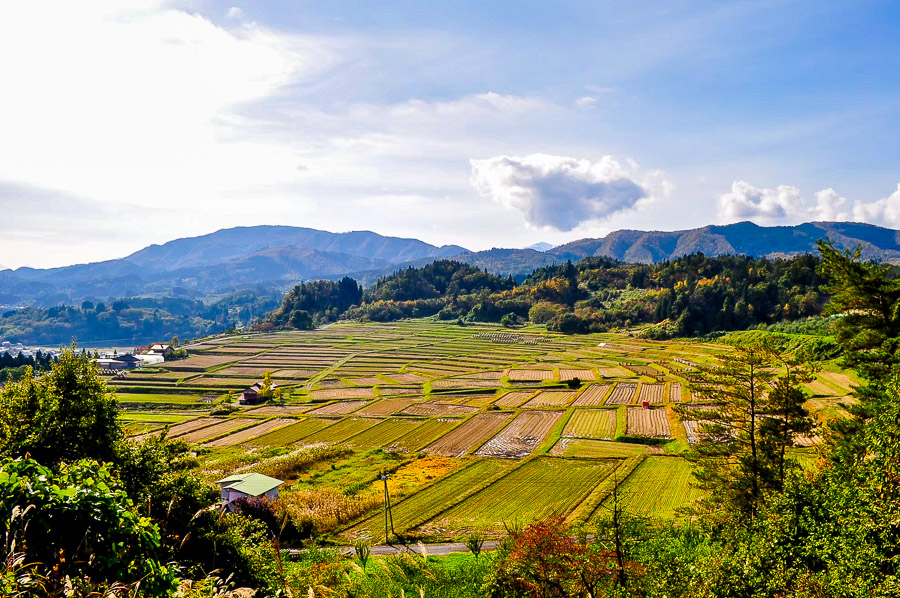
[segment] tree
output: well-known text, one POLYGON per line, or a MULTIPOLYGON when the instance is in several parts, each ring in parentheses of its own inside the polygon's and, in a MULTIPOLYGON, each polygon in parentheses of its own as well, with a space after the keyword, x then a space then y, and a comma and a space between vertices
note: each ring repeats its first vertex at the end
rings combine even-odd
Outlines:
POLYGON ((147 518, 139 515, 113 475, 109 466, 86 460, 61 465, 57 472, 40 465, 32 459, 4 461, 0 467, 0 512, 5 540, 0 549, 0 559, 6 560, 18 554, 23 555, 26 563, 34 563, 33 572, 44 579, 46 595, 62 595, 67 585, 73 586, 65 595, 85 595, 94 591, 108 589, 114 584, 128 584, 136 595, 165 595, 174 590, 174 572, 160 562, 157 555, 160 538, 159 529, 147 518))
POLYGON ((736 346, 731 354, 723 356, 717 365, 698 365, 690 386, 704 404, 678 405, 675 409, 683 418, 699 422, 699 438, 686 456, 697 465, 695 476, 700 487, 708 491, 707 506, 719 509, 733 508, 742 518, 753 520, 769 492, 782 490, 784 480, 786 448, 793 446, 796 435, 808 433, 813 428, 813 420, 803 406, 806 398, 797 385, 810 379, 810 368, 794 359, 769 341, 760 340, 736 346))
POLYGON ((258 393, 259 398, 271 398, 274 393, 274 382, 272 378, 272 372, 268 370, 264 372, 263 379, 260 385, 262 387, 258 393))
POLYGON ((100 377, 99 371, 86 355, 77 354, 73 346, 62 352, 57 363, 53 364, 49 373, 36 378, 30 369, 20 381, 7 385, 0 393, 0 454, 11 457, 23 457, 28 454, 42 464, 53 465, 61 461, 72 461, 85 458, 107 461, 113 461, 117 444, 124 436, 118 417, 116 398, 100 377))

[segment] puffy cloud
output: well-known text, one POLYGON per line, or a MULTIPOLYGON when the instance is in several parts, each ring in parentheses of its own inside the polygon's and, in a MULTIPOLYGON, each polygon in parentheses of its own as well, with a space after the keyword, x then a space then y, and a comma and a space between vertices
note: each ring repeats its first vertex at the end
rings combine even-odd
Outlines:
POLYGON ((591 106, 598 102, 597 98, 589 96, 584 96, 576 99, 575 101, 575 105, 580 108, 586 108, 591 106))
POLYGON ((472 171, 470 182, 479 194, 502 205, 522 212, 527 222, 533 226, 551 228, 562 231, 569 231, 588 221, 600 220, 633 208, 649 195, 645 187, 634 180, 636 165, 625 168, 613 156, 605 156, 596 162, 568 157, 540 154, 533 154, 525 157, 497 156, 482 160, 470 160, 472 171))
POLYGON ((809 209, 810 216, 813 220, 820 221, 846 221, 851 219, 850 206, 848 200, 832 188, 827 188, 816 192, 816 205, 809 209))
POLYGON ((774 189, 756 187, 745 181, 738 180, 733 182, 731 192, 725 194, 720 197, 718 203, 718 216, 720 220, 727 223, 745 220, 750 220, 766 223, 774 223, 786 220, 794 216, 800 212, 803 206, 803 200, 797 187, 786 185, 780 185, 774 189))
POLYGON ((854 204, 853 211, 853 216, 855 220, 895 228, 900 228, 900 184, 898 184, 896 191, 889 196, 876 201, 867 203, 858 201, 854 204))

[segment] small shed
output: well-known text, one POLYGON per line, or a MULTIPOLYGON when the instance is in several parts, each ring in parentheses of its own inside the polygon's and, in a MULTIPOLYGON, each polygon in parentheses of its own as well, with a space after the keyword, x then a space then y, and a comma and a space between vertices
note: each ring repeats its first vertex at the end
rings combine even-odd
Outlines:
MULTIPOLYGON (((238 400, 240 404, 257 404, 267 399, 259 395, 263 390, 263 385, 261 382, 257 382, 243 391, 238 400)), ((277 384, 272 383, 269 390, 273 391, 277 388, 277 384)))
POLYGON ((261 474, 252 472, 229 476, 216 482, 220 487, 223 504, 230 510, 233 502, 240 498, 251 497, 263 497, 271 501, 278 498, 279 488, 283 481, 261 474))

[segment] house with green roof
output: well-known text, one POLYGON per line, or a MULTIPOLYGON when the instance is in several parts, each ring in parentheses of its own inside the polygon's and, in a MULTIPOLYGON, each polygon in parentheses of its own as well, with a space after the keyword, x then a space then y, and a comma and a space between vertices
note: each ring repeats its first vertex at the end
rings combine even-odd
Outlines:
POLYGON ((220 486, 223 505, 230 506, 236 499, 249 497, 263 497, 271 501, 278 498, 279 488, 283 481, 258 473, 251 472, 250 473, 236 474, 222 479, 215 482, 220 486))

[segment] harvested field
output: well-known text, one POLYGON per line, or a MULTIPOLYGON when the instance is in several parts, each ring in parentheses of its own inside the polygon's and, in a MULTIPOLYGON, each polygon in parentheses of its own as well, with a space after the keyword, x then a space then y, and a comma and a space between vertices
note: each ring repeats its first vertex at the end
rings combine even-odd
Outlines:
POLYGON ((262 423, 256 426, 251 427, 218 439, 206 444, 207 447, 226 447, 236 445, 296 422, 294 419, 282 418, 277 418, 262 423))
POLYGON ((426 420, 418 419, 387 419, 345 441, 350 446, 362 449, 382 448, 388 450, 392 450, 394 442, 410 433, 423 424, 426 420))
POLYGON ((645 383, 641 385, 639 401, 643 402, 645 401, 651 404, 661 404, 665 403, 665 396, 664 392, 665 388, 665 384, 651 384, 645 383))
POLYGON ((519 521, 525 523, 568 512, 580 502, 596 485, 614 470, 617 461, 599 461, 539 458, 525 463, 497 481, 471 496, 442 514, 433 521, 434 526, 456 530, 478 528, 486 526, 498 526, 500 522, 519 521))
POLYGON ((265 406, 249 410, 245 413, 252 415, 281 416, 297 415, 305 412, 313 408, 315 405, 268 405, 265 406))
POLYGON ((165 368, 173 371, 201 371, 213 367, 236 361, 241 356, 235 355, 193 355, 186 359, 166 362, 165 368))
POLYGON ((300 441, 301 444, 312 444, 320 442, 336 443, 342 443, 384 420, 351 417, 343 419, 332 425, 310 435, 300 441))
POLYGON ((375 396, 374 390, 371 388, 357 387, 359 388, 337 388, 321 390, 315 390, 310 393, 311 399, 316 400, 349 399, 372 398, 375 396))
POLYGON ((420 395, 424 392, 422 387, 400 387, 384 386, 380 388, 383 396, 412 395, 420 395))
POLYGON ((633 375, 632 373, 622 368, 613 366, 614 367, 599 367, 598 371, 602 377, 607 378, 628 377, 633 375))
POLYGON ((336 420, 320 418, 308 418, 256 438, 246 443, 248 446, 277 447, 287 446, 303 438, 334 424, 336 420))
POLYGON ((503 371, 489 371, 485 372, 478 372, 461 376, 460 378, 476 379, 481 380, 492 380, 499 381, 503 375, 503 371))
POLYGON ((670 402, 678 403, 682 401, 682 388, 681 384, 676 382, 670 384, 669 394, 669 398, 670 402))
POLYGON ((365 416, 387 416, 400 411, 415 403, 412 399, 391 399, 378 400, 372 403, 357 412, 356 415, 365 416))
POLYGON ((597 379, 593 371, 588 369, 561 369, 559 371, 559 379, 562 381, 568 381, 576 378, 583 381, 593 380, 597 379))
POLYGON ((513 408, 518 407, 527 401, 533 393, 529 391, 528 392, 522 391, 513 391, 504 395, 494 403, 498 406, 505 408, 513 408))
POLYGON ((180 436, 179 439, 189 443, 201 443, 257 422, 260 420, 248 418, 233 418, 231 419, 221 420, 217 423, 180 436))
POLYGON ((461 422, 455 418, 431 418, 426 420, 423 424, 411 432, 395 441, 390 449, 402 452, 410 452, 417 451, 423 447, 436 440, 448 432, 461 422))
POLYGON ((681 457, 667 456, 649 456, 628 476, 620 488, 619 495, 627 512, 637 515, 670 518, 674 517, 676 509, 687 505, 702 496, 702 492, 692 486, 693 478, 691 464, 681 457), (652 492, 647 491, 652 488, 652 492))
POLYGON ((272 376, 275 378, 282 378, 303 379, 311 377, 315 375, 322 370, 310 369, 280 369, 273 372, 272 376))
POLYGON ((476 415, 438 440, 427 446, 424 450, 428 453, 451 457, 459 457, 481 444, 496 433, 509 420, 509 413, 484 413, 476 415))
POLYGON ((313 410, 309 411, 309 415, 315 415, 319 416, 324 415, 342 415, 350 413, 369 403, 366 401, 339 401, 341 402, 332 403, 313 410))
POLYGON ((567 423, 562 436, 598 439, 608 439, 615 436, 617 424, 617 411, 613 409, 577 409, 567 423))
POLYGON ((445 403, 425 402, 423 403, 417 403, 408 407, 402 411, 402 414, 424 416, 462 416, 471 414, 476 412, 479 408, 465 405, 460 405, 445 403))
POLYGON ((556 407, 566 405, 576 393, 572 391, 542 391, 524 405, 523 408, 536 408, 550 406, 556 407))
POLYGON ((700 422, 696 420, 683 420, 683 425, 687 438, 689 444, 693 445, 699 439, 700 435, 700 422))
POLYGON ((169 428, 168 437, 175 438, 211 425, 221 422, 221 419, 212 417, 204 417, 175 425, 169 428))
POLYGON ((634 402, 634 400, 637 388, 637 384, 633 383, 617 383, 607 399, 606 404, 626 405, 634 402))
POLYGON ((501 386, 498 381, 487 379, 451 378, 432 380, 431 385, 433 389, 462 389, 491 388, 501 386))
POLYGON ((550 451, 550 455, 561 457, 608 459, 619 459, 633 457, 647 453, 650 448, 644 445, 604 441, 599 440, 572 438, 561 438, 550 451))
POLYGON ((553 372, 549 370, 541 370, 509 369, 507 376, 510 381, 534 381, 553 380, 553 372))
POLYGON ((348 383, 358 386, 372 386, 384 384, 387 382, 376 377, 363 377, 361 378, 353 378, 347 379, 348 383))
POLYGON ((612 385, 608 384, 592 384, 587 386, 573 403, 574 406, 585 407, 602 405, 607 394, 612 385))
POLYGON ((513 458, 521 458, 527 456, 541 443, 564 412, 560 411, 523 411, 513 421, 479 449, 475 454, 482 456, 487 456, 513 458))
POLYGON ((634 436, 658 438, 670 438, 671 434, 667 414, 665 408, 655 408, 629 407, 627 410, 627 428, 626 435, 630 436, 634 436))
POLYGON ((409 373, 398 373, 396 374, 387 374, 387 377, 396 382, 402 384, 410 384, 419 383, 427 381, 426 377, 417 374, 409 373))

